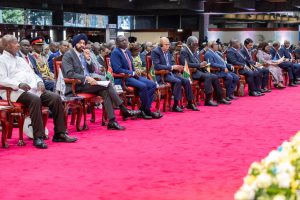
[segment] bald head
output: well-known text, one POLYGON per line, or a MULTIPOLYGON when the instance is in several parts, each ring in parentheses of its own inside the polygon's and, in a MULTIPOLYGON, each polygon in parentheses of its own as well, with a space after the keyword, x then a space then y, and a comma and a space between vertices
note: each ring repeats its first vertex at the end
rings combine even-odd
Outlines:
POLYGON ((2 41, 2 43, 4 50, 10 53, 15 56, 19 49, 19 44, 16 37, 12 35, 6 34, 8 35, 3 36, 2 41))
POLYGON ((168 38, 167 37, 163 37, 161 38, 160 39, 160 45, 162 49, 163 52, 167 52, 168 51, 170 47, 170 43, 168 38))

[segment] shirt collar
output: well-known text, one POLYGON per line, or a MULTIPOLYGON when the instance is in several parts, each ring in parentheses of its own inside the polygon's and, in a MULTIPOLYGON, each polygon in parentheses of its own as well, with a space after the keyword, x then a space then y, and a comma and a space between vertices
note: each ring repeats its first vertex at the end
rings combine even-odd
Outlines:
POLYGON ((76 50, 76 48, 73 48, 77 56, 80 57, 81 53, 76 50))
POLYGON ((19 51, 20 55, 25 58, 27 56, 28 58, 28 55, 26 55, 21 51, 19 51))
POLYGON ((8 56, 12 58, 16 58, 16 56, 12 55, 12 54, 5 50, 3 51, 3 55, 4 55, 8 56))

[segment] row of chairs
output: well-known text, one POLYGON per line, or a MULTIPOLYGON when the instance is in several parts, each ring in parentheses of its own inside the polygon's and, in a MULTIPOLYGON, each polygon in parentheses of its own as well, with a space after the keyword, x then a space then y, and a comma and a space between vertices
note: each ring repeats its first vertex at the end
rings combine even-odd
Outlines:
MULTIPOLYGON (((103 99, 97 95, 86 93, 76 93, 75 89, 77 84, 80 84, 80 80, 74 79, 64 78, 65 83, 71 85, 72 89, 72 97, 63 97, 65 122, 67 127, 68 116, 71 111, 71 120, 70 124, 72 125, 76 124, 76 131, 88 130, 87 119, 87 112, 90 108, 91 115, 90 122, 95 123, 95 106, 101 104, 103 109, 102 116, 102 121, 101 125, 105 126, 107 118, 103 103, 103 99), (83 124, 81 127, 81 119, 83 115, 83 124)), ((24 120, 29 114, 28 108, 26 108, 23 104, 10 101, 10 94, 13 90, 13 88, 5 87, 0 85, 0 90, 6 90, 8 100, 0 100, 0 106, 10 106, 11 108, 8 113, 7 122, 2 124, 2 128, 6 133, 2 133, 2 147, 6 148, 8 147, 7 138, 11 138, 14 121, 17 119, 19 131, 19 140, 18 145, 22 146, 26 144, 23 139, 23 130, 24 120)), ((162 77, 162 84, 159 84, 155 92, 155 108, 157 112, 160 112, 160 104, 163 99, 163 113, 171 109, 172 92, 170 83, 165 82, 162 77)), ((131 99, 132 110, 140 106, 139 96, 136 88, 126 86, 126 80, 129 76, 125 74, 119 74, 113 73, 113 77, 116 78, 122 79, 122 87, 124 92, 120 94, 121 98, 124 100, 126 106, 128 106, 128 99, 131 99)), ((190 68, 190 74, 191 84, 194 96, 194 103, 199 105, 200 101, 204 99, 204 88, 203 83, 198 80, 193 80, 192 76, 196 71, 196 69, 190 68)), ((245 76, 239 74, 238 73, 240 66, 234 66, 240 79, 237 88, 237 96, 243 96, 244 92, 239 89, 241 88, 245 88, 246 82, 245 76)), ((152 80, 151 71, 153 67, 151 56, 148 54, 146 57, 146 74, 148 79, 152 80)), ((53 59, 56 80, 57 78, 62 65, 62 55, 53 59)), ((46 125, 49 113, 48 108, 42 108, 44 125, 46 125)), ((170 72, 166 70, 154 70, 155 75, 163 76, 170 72)), ((221 77, 219 80, 223 90, 223 94, 226 94, 224 81, 221 77)), ((105 57, 106 66, 110 67, 110 57, 105 57)), ((285 84, 287 84, 288 75, 286 71, 283 71, 285 79, 285 84)), ((175 54, 175 60, 176 64, 179 64, 179 54, 175 54)), ((219 70, 211 67, 211 72, 214 73, 219 70)), ((269 89, 271 87, 272 77, 270 73, 269 89)), ((204 61, 204 55, 202 53, 199 60, 204 61)), ((256 60, 256 56, 255 53, 253 59, 256 60)), ((186 99, 184 95, 183 102, 186 99)), ((226 59, 226 54, 224 58, 226 59)))

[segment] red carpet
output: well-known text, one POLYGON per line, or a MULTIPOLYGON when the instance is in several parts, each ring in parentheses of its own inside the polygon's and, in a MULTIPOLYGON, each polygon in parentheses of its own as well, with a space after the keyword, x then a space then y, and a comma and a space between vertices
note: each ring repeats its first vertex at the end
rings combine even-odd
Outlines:
POLYGON ((262 159, 273 148, 279 145, 299 130, 300 108, 300 88, 288 88, 283 91, 275 90, 271 93, 259 98, 251 97, 243 97, 236 101, 230 106, 220 106, 216 108, 200 106, 201 112, 187 111, 183 114, 179 114, 168 112, 163 119, 146 121, 142 120, 119 122, 128 129, 124 132, 108 131, 100 125, 100 117, 97 118, 97 124, 89 124, 89 131, 77 133, 72 125, 69 131, 80 139, 74 144, 53 143, 48 140, 49 150, 38 150, 32 146, 31 141, 27 140, 27 147, 17 147, 17 134, 9 141, 10 149, 0 149, 0 200, 28 199, 35 200, 52 199, 117 200, 232 200, 234 193, 242 183, 242 178, 246 175, 249 165, 254 161, 262 159))

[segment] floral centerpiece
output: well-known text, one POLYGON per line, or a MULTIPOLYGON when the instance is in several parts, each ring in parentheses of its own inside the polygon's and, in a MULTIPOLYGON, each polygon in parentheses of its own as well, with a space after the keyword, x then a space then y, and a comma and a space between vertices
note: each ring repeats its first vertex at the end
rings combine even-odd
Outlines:
POLYGON ((236 193, 235 192, 234 199, 237 200, 300 200, 300 131, 289 141, 284 141, 280 147, 276 150, 272 150, 267 157, 260 162, 256 162, 252 163, 249 170, 247 175, 244 179, 244 183, 236 193))

